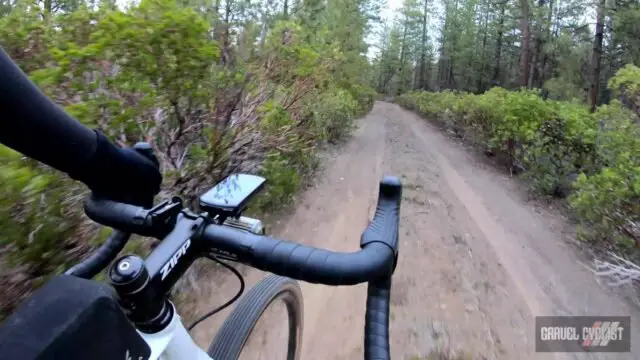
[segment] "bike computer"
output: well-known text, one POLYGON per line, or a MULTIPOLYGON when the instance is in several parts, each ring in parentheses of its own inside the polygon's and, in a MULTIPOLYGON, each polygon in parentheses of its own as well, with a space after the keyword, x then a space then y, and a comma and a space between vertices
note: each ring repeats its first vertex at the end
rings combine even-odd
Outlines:
POLYGON ((239 216, 246 206, 249 200, 262 189, 266 180, 260 176, 244 174, 234 174, 229 176, 209 190, 200 197, 200 207, 211 216, 220 216, 223 220, 228 217, 235 217, 239 216))

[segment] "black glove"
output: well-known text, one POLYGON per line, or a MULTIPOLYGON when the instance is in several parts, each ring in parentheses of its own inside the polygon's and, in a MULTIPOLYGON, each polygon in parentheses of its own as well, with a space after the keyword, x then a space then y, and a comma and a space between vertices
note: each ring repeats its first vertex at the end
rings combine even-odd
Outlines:
POLYGON ((133 148, 119 148, 112 144, 101 132, 97 131, 98 145, 94 154, 87 162, 68 173, 71 177, 84 183, 98 196, 111 200, 150 208, 153 203, 154 196, 159 192, 162 179, 162 175, 159 170, 158 162, 153 153, 150 146, 144 143, 139 143, 133 148))

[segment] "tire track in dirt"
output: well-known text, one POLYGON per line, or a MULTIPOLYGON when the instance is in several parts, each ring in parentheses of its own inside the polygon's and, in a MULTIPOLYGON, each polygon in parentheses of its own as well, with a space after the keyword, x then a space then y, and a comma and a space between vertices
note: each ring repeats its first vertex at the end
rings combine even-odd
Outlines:
MULTIPOLYGON (((470 354, 474 359, 637 358, 636 353, 607 355, 535 354, 533 321, 535 315, 632 315, 632 327, 637 324, 637 311, 595 283, 592 275, 579 264, 580 258, 566 243, 564 233, 570 228, 558 214, 545 211, 526 201, 515 181, 478 161, 477 157, 447 138, 423 120, 395 105, 378 102, 371 113, 358 121, 358 129, 348 143, 327 155, 325 168, 313 185, 298 197, 294 211, 282 220, 273 235, 339 251, 356 251, 359 247, 359 238, 374 210, 379 179, 385 174, 400 176, 404 186, 400 231, 400 256, 392 287, 391 334, 393 359, 421 359, 438 347, 456 349, 470 354)), ((330 287, 303 283, 305 324, 301 359, 362 359, 363 332, 366 286, 330 287)), ((218 273, 196 291, 198 313, 221 303, 235 291, 234 279, 218 273)), ((227 311, 200 327, 194 334, 199 344, 207 346, 227 311)), ((247 358, 277 358, 269 354, 275 345, 262 339, 252 343, 247 358)), ((248 286, 258 281, 266 274, 252 269, 244 269, 248 286)), ((265 324, 259 334, 280 333, 283 327, 274 320, 265 324)), ((634 344, 640 338, 633 332, 634 344)))

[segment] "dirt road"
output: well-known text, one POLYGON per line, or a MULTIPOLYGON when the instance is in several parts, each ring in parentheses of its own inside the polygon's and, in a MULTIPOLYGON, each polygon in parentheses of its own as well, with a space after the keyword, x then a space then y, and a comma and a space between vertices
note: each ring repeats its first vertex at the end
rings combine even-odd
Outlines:
MULTIPOLYGON (((517 182, 480 161, 477 155, 448 139, 425 121, 393 104, 378 102, 370 114, 358 122, 358 129, 350 141, 327 158, 326 167, 313 187, 301 194, 293 213, 282 220, 274 235, 318 246, 345 251, 358 249, 359 237, 374 209, 379 178, 386 174, 400 176, 404 186, 400 231, 400 258, 393 281, 391 319, 391 344, 394 359, 421 359, 438 347, 456 349, 478 359, 639 358, 639 354, 617 354, 606 356, 535 354, 533 341, 534 315, 632 315, 632 327, 638 328, 638 311, 596 283, 592 274, 581 265, 581 258, 567 242, 571 227, 558 215, 527 201, 517 182)), ((365 287, 328 287, 302 283, 305 305, 305 323, 302 359, 362 359, 365 287)), ((199 290, 199 295, 205 299, 202 310, 218 303, 236 289, 232 278, 221 278, 199 290)), ((210 340, 221 317, 201 325, 196 333, 198 342, 205 346, 210 340)), ((249 284, 259 281, 265 274, 249 269, 246 273, 249 284)), ((255 354, 270 358, 263 343, 257 341, 255 354)), ((637 332, 632 335, 632 343, 639 344, 640 337, 637 332)), ((267 324, 266 329, 278 329, 278 324, 267 324)))

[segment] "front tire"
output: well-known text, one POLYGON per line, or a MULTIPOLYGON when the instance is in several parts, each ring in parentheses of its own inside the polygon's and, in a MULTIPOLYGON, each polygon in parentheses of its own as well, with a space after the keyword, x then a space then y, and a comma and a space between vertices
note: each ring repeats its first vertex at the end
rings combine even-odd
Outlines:
POLYGON ((220 328, 210 346, 207 354, 215 360, 234 360, 238 359, 244 347, 260 318, 268 307, 278 299, 285 303, 289 322, 288 325, 289 329, 287 347, 287 360, 297 360, 299 356, 299 349, 301 345, 303 322, 303 307, 302 294, 298 283, 292 279, 275 275, 269 275, 246 293, 233 311, 220 328))

